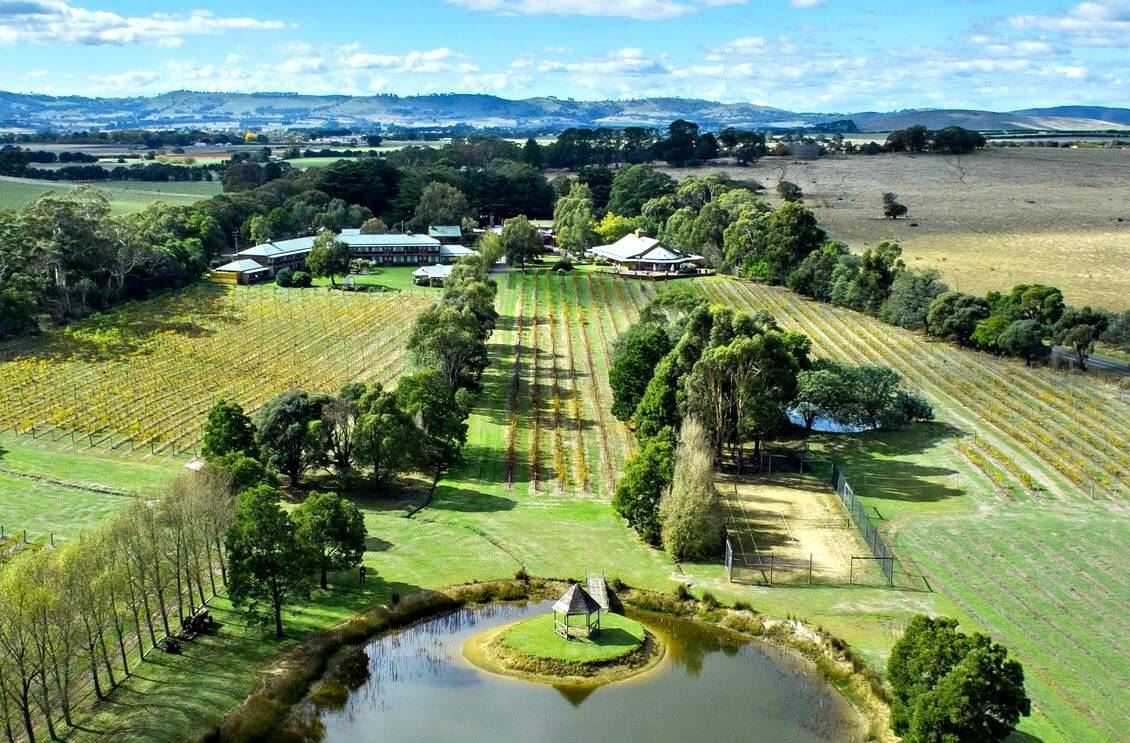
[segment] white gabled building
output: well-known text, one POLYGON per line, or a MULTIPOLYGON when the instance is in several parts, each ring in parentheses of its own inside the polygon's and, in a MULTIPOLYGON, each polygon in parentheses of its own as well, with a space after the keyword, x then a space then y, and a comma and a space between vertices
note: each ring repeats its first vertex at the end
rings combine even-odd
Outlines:
POLYGON ((665 246, 657 239, 645 235, 642 230, 636 230, 612 244, 593 247, 587 252, 591 256, 606 260, 614 264, 622 271, 636 273, 678 273, 681 267, 688 264, 697 268, 702 266, 705 261, 703 256, 683 252, 677 249, 665 246))

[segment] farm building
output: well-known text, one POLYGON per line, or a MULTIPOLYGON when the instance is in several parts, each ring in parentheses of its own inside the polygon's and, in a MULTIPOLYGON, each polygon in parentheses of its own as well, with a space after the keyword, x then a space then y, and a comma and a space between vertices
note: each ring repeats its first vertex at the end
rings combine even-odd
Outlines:
POLYGON ((461 226, 457 225, 442 225, 438 226, 430 226, 428 229, 428 236, 439 240, 441 244, 448 245, 458 245, 462 243, 463 235, 461 226))
POLYGON ((211 273, 211 280, 217 283, 242 285, 246 285, 270 278, 272 270, 249 258, 233 261, 213 269, 211 273))
POLYGON ((594 257, 606 260, 615 265, 621 273, 644 275, 671 274, 686 270, 685 266, 697 270, 705 261, 703 256, 685 253, 677 249, 662 245, 659 240, 645 235, 642 230, 637 230, 612 244, 593 247, 588 253, 594 257))
MULTIPOLYGON (((361 234, 360 229, 345 229, 336 238, 349 246, 353 257, 368 260, 380 265, 422 265, 451 264, 460 258, 475 254, 475 250, 456 244, 444 244, 437 238, 416 234, 389 234, 375 235, 361 234)), ((302 269, 315 241, 315 235, 278 241, 269 241, 238 252, 231 262, 213 271, 212 279, 220 283, 250 283, 271 278, 283 268, 302 269)))
POLYGON ((274 242, 270 241, 239 251, 234 262, 251 260, 270 270, 272 276, 283 268, 289 267, 297 270, 304 266, 306 257, 314 246, 315 236, 308 236, 274 242))
POLYGON ((423 266, 413 272, 413 280, 415 284, 425 286, 442 286, 444 282, 452 273, 453 266, 449 264, 433 265, 423 266))

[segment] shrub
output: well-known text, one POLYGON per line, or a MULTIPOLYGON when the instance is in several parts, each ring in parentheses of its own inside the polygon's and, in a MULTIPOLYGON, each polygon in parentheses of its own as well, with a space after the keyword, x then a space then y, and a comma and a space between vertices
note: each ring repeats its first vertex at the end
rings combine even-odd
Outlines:
POLYGON ((733 608, 737 611, 753 611, 752 606, 746 601, 742 600, 738 600, 734 602, 733 608))
POLYGON ((294 286, 294 277, 295 273, 293 269, 289 267, 285 267, 276 273, 275 280, 276 285, 283 288, 289 288, 294 286))
POLYGON ((675 588, 675 596, 681 601, 687 601, 692 599, 693 597, 687 585, 683 583, 678 583, 675 588))
POLYGON ((524 567, 515 572, 515 579, 524 583, 526 583, 529 581, 530 577, 528 573, 524 567))
POLYGON ((297 288, 309 288, 312 284, 312 277, 310 273, 303 271, 298 271, 293 274, 293 286, 297 288))
POLYGON ((573 270, 574 266, 571 260, 567 257, 563 257, 554 263, 552 269, 558 272, 568 272, 573 270))
POLYGON ((711 609, 718 607, 719 603, 712 593, 705 591, 700 601, 706 608, 711 609))
POLYGON ((722 506, 714 486, 713 447, 705 427, 694 418, 687 418, 682 428, 682 439, 677 449, 675 470, 671 490, 661 498, 659 508, 662 542, 669 554, 676 559, 710 557, 721 550, 721 534, 724 518, 722 506))

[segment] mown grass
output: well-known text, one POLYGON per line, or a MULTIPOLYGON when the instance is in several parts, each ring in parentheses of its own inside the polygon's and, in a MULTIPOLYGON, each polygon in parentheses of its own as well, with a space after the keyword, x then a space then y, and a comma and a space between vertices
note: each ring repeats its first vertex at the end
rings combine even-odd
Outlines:
POLYGON ((72 454, 38 446, 35 442, 4 435, 0 440, 0 509, 0 526, 5 536, 25 533, 29 542, 45 543, 53 537, 71 538, 126 504, 125 494, 154 492, 178 475, 179 465, 159 466, 131 461, 72 454), (90 486, 112 489, 121 493, 94 492, 90 486))
MULTIPOLYGON (((222 185, 217 182, 180 183, 170 182, 113 182, 99 184, 95 187, 107 194, 113 213, 123 214, 141 211, 153 203, 160 202, 178 206, 189 205, 222 192, 222 185)), ((73 184, 62 184, 47 182, 39 183, 19 181, 0 180, 0 209, 20 209, 47 193, 65 193, 73 190, 73 184)))
MULTIPOLYGON (((439 288, 415 286, 413 279, 413 272, 417 270, 418 266, 394 266, 374 269, 369 274, 353 274, 349 278, 355 285, 378 287, 387 290, 406 290, 410 289, 421 290, 432 290, 438 297, 439 293, 439 288)), ((331 286, 330 279, 318 277, 313 280, 314 286, 331 286)), ((335 277, 335 281, 339 286, 345 281, 342 277, 335 277)))
MULTIPOLYGON (((644 640, 644 628, 640 623, 621 615, 603 612, 600 618, 600 632, 591 638, 579 637, 567 640, 556 634, 553 615, 548 614, 540 615, 520 622, 503 634, 499 641, 504 647, 527 656, 578 663, 599 663, 619 658, 640 647, 644 640)), ((573 622, 582 621, 574 617, 573 622)))
MULTIPOLYGON (((522 352, 518 406, 520 465, 508 482, 507 449, 519 296, 524 298, 524 346, 531 343, 530 326, 539 317, 539 381, 546 396, 550 353, 556 353, 561 378, 563 342, 549 343, 547 307, 557 305, 557 325, 569 328, 582 403, 582 436, 593 480, 614 476, 625 451, 613 451, 609 462, 601 461, 600 431, 620 436, 595 401, 607 372, 606 344, 632 319, 619 300, 630 290, 641 302, 648 290, 610 277, 581 275, 574 291, 572 277, 499 278, 499 329, 491 340, 491 364, 471 419, 465 462, 442 481, 428 506, 409 518, 409 509, 425 496, 406 501, 360 500, 371 536, 365 558, 371 581, 359 587, 354 574, 336 576, 330 591, 288 613, 288 640, 275 644, 219 600, 216 612, 225 624, 218 635, 190 645, 184 657, 156 656, 107 704, 100 706, 77 737, 181 739, 207 731, 243 698, 277 654, 309 634, 346 620, 355 612, 398 594, 470 581, 509 578, 522 569, 535 576, 576 579, 596 570, 635 586, 669 593, 680 582, 727 602, 742 600, 769 617, 800 617, 847 641, 872 667, 881 669, 891 646, 914 613, 948 614, 1007 643, 1028 668, 1035 713, 1020 729, 1045 741, 1110 738, 1110 725, 1118 721, 1116 659, 1125 657, 1126 586, 1116 551, 1126 540, 1126 519, 1114 511, 1034 497, 1018 505, 952 448, 954 429, 976 424, 967 409, 938 404, 942 422, 894 432, 820 438, 816 447, 823 463, 834 457, 845 470, 921 589, 808 586, 768 588, 728 584, 720 562, 674 564, 664 553, 643 544, 610 509, 607 492, 530 486, 530 468, 524 458, 531 429, 528 403, 533 349, 522 352), (1048 648, 1049 639, 1062 637, 1079 649, 1048 648), (587 379, 586 336, 597 380, 587 379), (531 304, 535 284, 539 288, 537 313, 531 304)), ((22 453, 31 468, 51 468, 51 458, 22 453)), ((103 459, 88 459, 94 477, 103 459)))

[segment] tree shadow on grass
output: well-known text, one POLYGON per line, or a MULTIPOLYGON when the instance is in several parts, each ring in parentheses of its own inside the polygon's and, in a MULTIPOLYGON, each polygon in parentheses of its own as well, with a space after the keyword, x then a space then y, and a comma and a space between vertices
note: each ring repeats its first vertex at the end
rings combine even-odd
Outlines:
POLYGON ((98 703, 93 711, 97 719, 80 721, 101 736, 163 741, 176 741, 197 737, 218 725, 230 710, 235 708, 261 675, 264 664, 349 617, 389 601, 394 593, 406 597, 423 589, 418 586, 400 582, 386 582, 372 569, 364 585, 358 583, 356 570, 332 574, 329 591, 315 591, 310 601, 295 605, 283 619, 288 636, 281 641, 274 640, 269 630, 249 625, 243 615, 222 602, 212 612, 224 621, 219 632, 182 645, 184 651, 178 656, 152 651, 137 671, 105 701, 98 703))
MULTIPOLYGON (((864 434, 824 435, 819 437, 825 451, 846 476, 857 496, 915 503, 937 502, 966 495, 965 490, 938 480, 960 474, 952 468, 928 464, 919 459, 908 460, 964 433, 950 424, 937 422, 917 425, 894 431, 870 432, 864 434)), ((816 473, 830 479, 829 469, 821 469, 816 473)))
POLYGON ((468 513, 479 513, 509 511, 516 507, 517 503, 512 499, 466 488, 460 488, 449 485, 441 485, 437 490, 436 496, 429 505, 429 509, 468 513))

